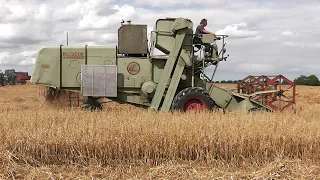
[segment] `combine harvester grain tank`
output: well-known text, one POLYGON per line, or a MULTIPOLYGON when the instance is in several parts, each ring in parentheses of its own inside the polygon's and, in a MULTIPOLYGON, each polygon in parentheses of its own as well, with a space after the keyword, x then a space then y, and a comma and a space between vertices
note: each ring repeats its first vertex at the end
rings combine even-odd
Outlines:
MULTIPOLYGON (((169 111, 209 110, 220 109, 227 111, 236 111, 247 112, 259 110, 274 111, 275 109, 253 98, 251 94, 235 92, 226 88, 217 87, 213 84, 214 72, 211 78, 205 74, 205 69, 210 66, 215 66, 215 73, 219 63, 227 60, 226 51, 226 43, 227 35, 214 36, 207 34, 195 37, 192 20, 182 18, 165 18, 157 20, 149 42, 147 36, 147 26, 138 24, 122 24, 118 31, 118 43, 117 47, 103 46, 68 46, 44 47, 39 51, 30 83, 45 85, 55 91, 61 91, 78 92, 88 100, 81 107, 87 109, 102 109, 99 98, 107 98, 119 102, 145 107, 152 110, 169 111), (204 45, 209 43, 211 48, 209 52, 204 52, 204 45), (154 48, 160 51, 165 55, 153 55, 154 48), (222 43, 220 50, 217 45, 218 41, 222 43), (201 40, 195 44, 194 38, 201 40), (199 56, 194 52, 199 50, 199 56)), ((267 94, 278 97, 283 95, 283 91, 278 89, 269 89, 265 91, 255 92, 254 96, 267 94)))

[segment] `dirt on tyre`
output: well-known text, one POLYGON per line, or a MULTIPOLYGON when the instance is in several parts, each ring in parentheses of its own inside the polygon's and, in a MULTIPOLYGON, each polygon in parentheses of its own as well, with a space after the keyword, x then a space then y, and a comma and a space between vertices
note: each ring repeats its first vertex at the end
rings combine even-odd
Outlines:
POLYGON ((191 87, 182 90, 176 95, 173 101, 171 108, 172 111, 180 111, 184 112, 195 111, 209 111, 213 110, 216 106, 215 102, 212 99, 209 94, 202 89, 203 88, 195 87, 191 87))

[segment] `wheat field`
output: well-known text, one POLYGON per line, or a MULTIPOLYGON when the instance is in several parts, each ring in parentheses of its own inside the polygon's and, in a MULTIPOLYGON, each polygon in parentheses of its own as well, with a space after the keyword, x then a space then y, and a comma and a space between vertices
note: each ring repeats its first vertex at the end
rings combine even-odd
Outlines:
POLYGON ((77 108, 69 108, 66 98, 54 103, 46 102, 38 85, 21 85, 0 87, 0 164, 0 179, 7 179, 177 179, 320 179, 320 138, 320 87, 297 86, 296 113, 291 110, 279 113, 260 112, 252 114, 212 112, 196 113, 174 113, 152 112, 125 104, 110 103, 104 104, 103 112, 94 112, 82 111, 77 108))

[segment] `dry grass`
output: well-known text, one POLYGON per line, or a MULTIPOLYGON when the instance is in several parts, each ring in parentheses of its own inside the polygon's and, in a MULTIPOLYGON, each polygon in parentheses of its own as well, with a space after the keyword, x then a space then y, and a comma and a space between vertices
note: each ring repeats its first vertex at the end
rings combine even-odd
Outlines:
POLYGON ((39 97, 39 90, 35 85, 14 86, 0 87, 0 103, 1 107, 0 118, 0 161, 3 165, 0 171, 0 178, 24 177, 28 179, 34 177, 41 179, 51 177, 77 178, 104 177, 123 179, 132 178, 200 179, 221 178, 281 178, 285 177, 301 179, 310 178, 315 179, 319 176, 320 142, 320 127, 319 123, 320 111, 320 97, 317 93, 320 87, 314 87, 298 86, 297 95, 297 114, 290 111, 279 113, 267 113, 261 112, 254 114, 229 113, 225 114, 219 112, 194 114, 150 112, 127 105, 119 105, 115 103, 106 104, 103 112, 83 112, 76 108, 68 108, 68 102, 52 104, 39 97))

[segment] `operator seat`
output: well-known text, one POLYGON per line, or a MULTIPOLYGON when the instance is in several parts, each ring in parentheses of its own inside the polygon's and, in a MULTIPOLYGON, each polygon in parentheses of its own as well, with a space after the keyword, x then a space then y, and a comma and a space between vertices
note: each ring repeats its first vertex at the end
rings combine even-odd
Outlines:
POLYGON ((194 52, 198 52, 201 48, 201 46, 203 43, 200 38, 201 35, 197 34, 196 34, 193 39, 194 48, 195 46, 198 50, 196 50, 194 49, 194 52))
POLYGON ((193 39, 193 43, 195 48, 193 50, 195 51, 193 52, 197 52, 202 49, 201 48, 202 45, 206 47, 204 48, 205 56, 206 57, 210 57, 212 58, 214 50, 215 50, 215 55, 218 56, 218 52, 216 47, 213 47, 215 46, 207 43, 203 43, 200 37, 201 37, 201 34, 196 34, 193 39), (197 49, 197 50, 195 49, 196 47, 197 49))

